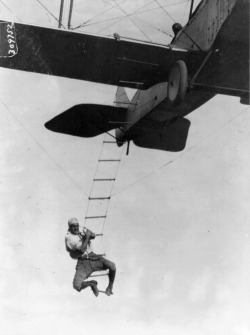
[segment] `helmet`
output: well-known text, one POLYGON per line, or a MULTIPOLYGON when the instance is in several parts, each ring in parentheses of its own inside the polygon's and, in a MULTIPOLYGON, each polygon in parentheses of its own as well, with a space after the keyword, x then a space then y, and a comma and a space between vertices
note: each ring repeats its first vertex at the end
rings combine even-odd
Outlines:
POLYGON ((177 23, 175 23, 172 27, 172 29, 175 35, 179 32, 182 28, 181 24, 177 23))

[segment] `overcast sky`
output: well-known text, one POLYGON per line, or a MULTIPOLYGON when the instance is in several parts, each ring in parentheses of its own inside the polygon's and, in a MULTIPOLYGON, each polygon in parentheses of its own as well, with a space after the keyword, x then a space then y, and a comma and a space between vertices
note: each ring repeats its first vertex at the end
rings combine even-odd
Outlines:
MULTIPOLYGON (((250 159, 250 108, 239 103, 239 98, 218 95, 186 118, 191 122, 185 150, 176 153, 142 148, 131 144, 129 157, 123 154, 105 225, 104 248, 108 258, 117 264, 117 275, 112 298, 101 294, 97 299, 89 289, 79 293, 72 288, 75 263, 65 252, 64 241, 68 218, 75 216, 83 223, 90 189, 102 143, 103 135, 92 138, 80 138, 51 132, 44 127, 44 123, 74 105, 82 103, 112 104, 116 88, 103 85, 4 69, 0 69, 0 154, 0 214, 1 218, 0 235, 0 334, 80 334, 87 332, 92 335, 104 334, 187 335, 246 335, 250 333, 250 266, 249 257, 250 177, 249 173, 250 159)), ((2 19, 16 20, 56 27, 56 23, 37 1, 5 0, 9 10, 0 3, 2 19)), ((102 8, 102 1, 80 1, 75 2, 74 24, 96 15, 109 7, 102 8)), ((171 16, 183 18, 188 11, 185 3, 169 12, 171 16)), ((48 1, 41 1, 58 17, 59 1, 48 1)), ((135 2, 127 1, 125 9, 131 12, 136 10, 135 2)), ((136 1, 141 7, 152 1, 136 1)), ((100 288, 105 289, 107 283, 100 280, 100 288)), ((127 21, 120 29, 131 28, 127 21)), ((161 4, 178 2, 161 0, 161 4)), ((136 35, 140 33, 134 26, 136 35)), ((168 20, 165 12, 166 25, 168 20)), ((156 24, 152 18, 151 24, 156 24)))

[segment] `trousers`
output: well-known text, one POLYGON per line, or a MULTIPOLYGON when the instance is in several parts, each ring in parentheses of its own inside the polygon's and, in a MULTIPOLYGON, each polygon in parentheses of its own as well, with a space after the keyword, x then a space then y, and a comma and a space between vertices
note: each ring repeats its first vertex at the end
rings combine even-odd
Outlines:
POLYGON ((77 262, 75 275, 73 281, 73 286, 77 291, 81 291, 83 282, 94 272, 97 271, 105 271, 103 270, 115 271, 116 267, 114 263, 104 258, 97 255, 92 252, 88 256, 88 258, 84 257, 80 257, 77 262))

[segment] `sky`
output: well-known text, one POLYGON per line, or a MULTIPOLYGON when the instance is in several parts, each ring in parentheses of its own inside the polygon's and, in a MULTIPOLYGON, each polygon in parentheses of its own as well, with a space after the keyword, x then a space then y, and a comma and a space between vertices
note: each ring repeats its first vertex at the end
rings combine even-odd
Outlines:
MULTIPOLYGON (((75 264, 65 251, 64 238, 67 228, 67 220, 71 217, 77 217, 83 224, 92 182, 103 140, 103 135, 91 138, 81 138, 52 132, 43 127, 47 121, 74 105, 82 103, 113 104, 116 87, 0 68, 0 156, 0 269, 0 335, 27 334, 81 334, 85 331, 92 335, 102 334, 189 335, 246 335, 250 334, 250 271, 249 222, 250 178, 249 171, 250 155, 249 106, 240 104, 238 98, 218 95, 186 117, 191 122, 185 150, 178 152, 172 152, 142 148, 131 143, 129 156, 123 154, 111 199, 104 231, 104 248, 108 258, 116 263, 117 275, 112 298, 101 294, 97 299, 89 289, 79 293, 72 288, 75 264)), ((2 19, 7 19, 56 27, 55 20, 35 1, 3 1, 9 10, 0 3, 2 19)), ((95 7, 89 0, 84 5, 76 0, 74 25, 81 21, 78 16, 94 17, 104 5, 98 0, 95 7)), ((58 2, 42 1, 58 17, 58 2)), ((126 11, 134 11, 134 1, 127 1, 126 11)), ((176 7, 170 14, 184 16, 176 7)), ((100 280, 100 287, 104 290, 107 278, 100 280)), ((138 1, 141 7, 151 1, 138 1)), ((174 2, 161 0, 161 4, 174 2)), ((126 30, 126 22, 120 28, 126 30)), ((133 27, 138 35, 142 32, 133 27)))

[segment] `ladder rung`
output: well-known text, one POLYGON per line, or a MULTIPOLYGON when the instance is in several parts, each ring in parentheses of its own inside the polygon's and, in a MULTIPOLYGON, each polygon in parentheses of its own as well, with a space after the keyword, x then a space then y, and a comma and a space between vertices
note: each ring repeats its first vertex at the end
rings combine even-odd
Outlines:
POLYGON ((89 197, 89 200, 108 200, 112 197, 89 197))
POLYGON ((102 179, 93 179, 93 181, 115 181, 115 178, 107 179, 109 178, 104 178, 102 179))
POLYGON ((85 219, 97 219, 106 218, 106 214, 105 216, 86 216, 85 219))
POLYGON ((98 275, 91 275, 88 277, 94 277, 107 276, 109 274, 102 274, 98 275))
POLYGON ((113 162, 122 161, 119 159, 100 159, 97 161, 102 162, 113 162))

